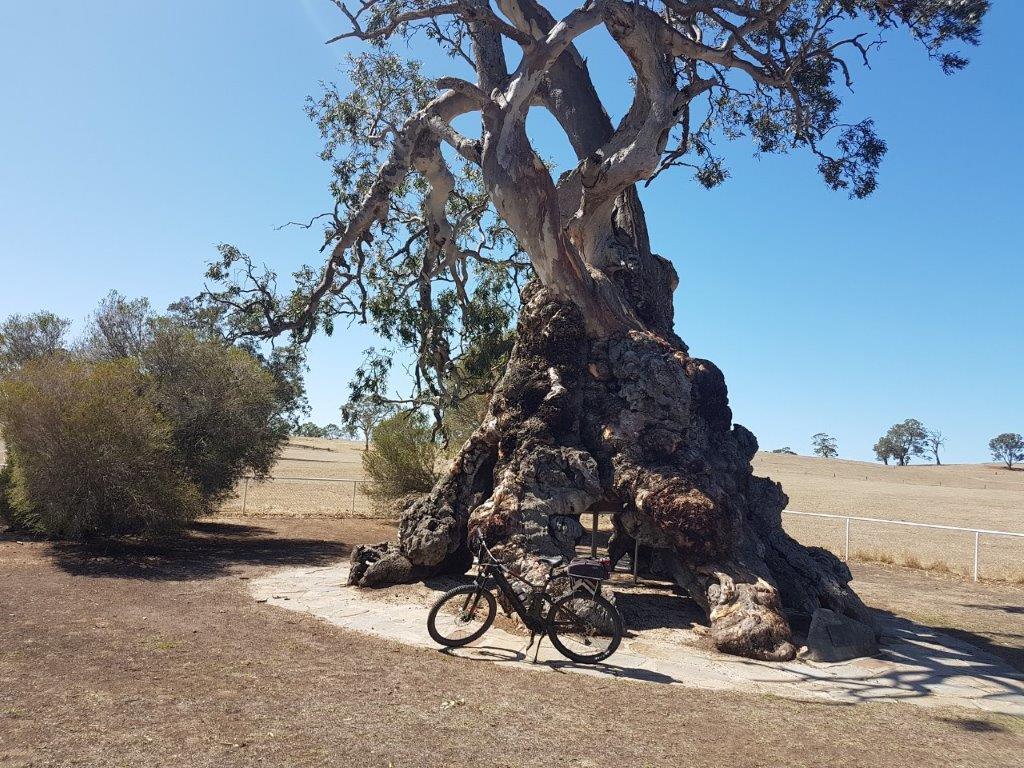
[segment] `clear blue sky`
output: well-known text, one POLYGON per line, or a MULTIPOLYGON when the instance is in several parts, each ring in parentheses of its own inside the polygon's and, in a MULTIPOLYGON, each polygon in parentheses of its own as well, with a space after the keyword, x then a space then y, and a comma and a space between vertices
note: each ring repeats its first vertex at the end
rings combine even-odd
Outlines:
MULTIPOLYGON (((702 191, 680 173, 643 192, 655 249, 673 259, 682 280, 676 296, 678 328, 695 354, 717 361, 727 376, 736 420, 752 429, 765 449, 786 445, 806 454, 811 434, 825 430, 837 436, 842 456, 870 460, 873 441, 891 423, 912 416, 946 432, 948 461, 987 461, 986 441, 1000 431, 1024 431, 1024 345, 1022 341, 1024 278, 1020 225, 1024 209, 1024 101, 1017 68, 1024 3, 997 0, 969 70, 949 79, 902 37, 884 48, 848 100, 851 116, 872 115, 890 147, 876 195, 860 203, 825 189, 805 156, 754 159, 745 144, 728 147, 733 179, 713 192, 702 191)), ((327 171, 318 158, 319 138, 301 108, 322 79, 335 79, 345 48, 321 44, 341 23, 329 0, 212 0, 63 2, 3 2, 0 11, 0 316, 46 308, 81 322, 109 289, 150 297, 157 308, 201 288, 201 275, 218 242, 231 242, 285 273, 315 255, 317 235, 274 226, 326 210, 327 171)), ((315 421, 335 421, 354 365, 374 338, 358 326, 312 343, 308 381, 315 421)), ((614 114, 626 105, 621 60, 592 34, 582 42, 614 114)), ((538 122, 543 152, 564 159, 565 143, 538 122)))

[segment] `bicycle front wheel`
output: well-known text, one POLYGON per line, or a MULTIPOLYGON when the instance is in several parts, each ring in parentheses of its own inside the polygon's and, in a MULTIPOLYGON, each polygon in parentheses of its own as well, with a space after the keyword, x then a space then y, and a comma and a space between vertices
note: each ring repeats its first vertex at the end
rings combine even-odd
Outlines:
POLYGON ((623 622, 616 608, 603 596, 574 593, 565 596, 555 603, 549 614, 548 636, 558 651, 568 658, 579 663, 597 663, 610 657, 619 646, 623 632, 623 622))
POLYGON ((491 592, 473 583, 452 589, 439 598, 432 607, 428 616, 427 627, 430 637, 436 642, 447 647, 460 647, 472 642, 482 636, 491 627, 496 615, 496 601, 491 592))

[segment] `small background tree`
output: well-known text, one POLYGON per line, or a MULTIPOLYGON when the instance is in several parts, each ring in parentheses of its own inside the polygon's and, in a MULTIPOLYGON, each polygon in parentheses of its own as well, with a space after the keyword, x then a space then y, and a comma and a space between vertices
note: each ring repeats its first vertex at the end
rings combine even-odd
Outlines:
POLYGON ((891 439, 887 436, 883 436, 877 441, 873 447, 874 452, 878 460, 888 466, 890 459, 895 460, 895 447, 891 439))
POLYGON ((908 419, 903 422, 893 425, 875 446, 877 456, 880 448, 888 452, 889 456, 896 461, 899 466, 906 466, 914 456, 921 456, 925 454, 929 432, 918 419, 908 419))
POLYGON ((341 408, 342 427, 347 435, 353 438, 363 437, 364 442, 364 450, 369 450, 371 437, 376 426, 394 412, 393 406, 372 396, 367 396, 357 399, 352 399, 341 408))
POLYGON ((66 350, 65 340, 72 323, 50 312, 43 311, 28 315, 11 315, 0 326, 0 376, 10 373, 31 361, 41 359, 66 350))
POLYGON ((788 446, 783 447, 771 450, 771 453, 775 454, 792 455, 798 455, 788 446))
POLYGON ((316 438, 324 438, 324 429, 312 421, 307 421, 300 424, 293 429, 292 434, 297 437, 316 438))
POLYGON ((323 427, 323 438, 331 440, 341 440, 345 435, 344 430, 336 424, 330 423, 323 427))
POLYGON ((931 455, 934 461, 937 466, 941 465, 940 454, 940 449, 945 445, 946 441, 943 433, 939 430, 928 430, 926 438, 926 449, 931 455))
POLYGON ((820 432, 812 436, 813 453, 823 458, 834 458, 838 456, 838 444, 836 439, 826 433, 820 432))
POLYGON ((1005 463, 1007 469, 1012 469, 1014 464, 1024 461, 1024 437, 1019 433, 1003 433, 989 441, 989 448, 994 460, 1005 463))

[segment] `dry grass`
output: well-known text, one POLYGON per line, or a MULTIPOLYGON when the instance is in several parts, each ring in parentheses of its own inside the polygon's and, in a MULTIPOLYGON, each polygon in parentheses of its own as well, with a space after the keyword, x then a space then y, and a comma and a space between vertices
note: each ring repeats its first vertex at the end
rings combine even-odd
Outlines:
POLYGON ((262 483, 249 482, 247 491, 242 483, 235 498, 224 505, 223 512, 231 514, 241 514, 244 495, 246 514, 260 516, 303 517, 349 517, 368 518, 380 516, 378 505, 360 490, 362 486, 345 480, 365 480, 362 465, 363 443, 358 441, 327 440, 312 438, 293 438, 285 448, 273 472, 275 479, 262 483))
POLYGON ((895 554, 884 549, 876 548, 869 549, 858 549, 851 553, 851 560, 859 562, 893 565, 936 573, 963 576, 969 575, 966 571, 952 569, 947 563, 940 561, 924 561, 917 554, 906 551, 895 554))

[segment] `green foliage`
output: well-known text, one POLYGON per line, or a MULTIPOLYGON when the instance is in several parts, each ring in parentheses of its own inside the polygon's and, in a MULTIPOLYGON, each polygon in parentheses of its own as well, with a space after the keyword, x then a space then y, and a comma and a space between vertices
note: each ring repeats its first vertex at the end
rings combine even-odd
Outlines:
POLYGON ((300 424, 292 430, 292 434, 297 437, 318 438, 324 437, 324 429, 318 425, 311 421, 307 421, 300 424))
POLYGON ((4 439, 10 450, 11 467, 2 483, 5 500, 1 507, 9 524, 54 536, 74 538, 135 533, 159 534, 174 529, 204 511, 202 495, 177 461, 171 422, 141 393, 147 384, 138 370, 127 362, 92 364, 50 358, 26 364, 0 384, 0 417, 4 424, 4 439))
POLYGON ((364 471, 373 481, 368 491, 369 495, 379 501, 388 501, 413 493, 430 491, 437 479, 436 465, 438 454, 427 419, 419 411, 405 411, 385 419, 372 430, 372 446, 362 457, 364 471))
POLYGON ((344 430, 336 424, 330 423, 322 427, 311 421, 307 421, 297 426, 292 429, 292 435, 299 437, 317 438, 335 440, 339 440, 343 438, 345 434, 344 430))
POLYGON ((341 440, 345 435, 345 431, 335 423, 329 423, 322 428, 322 435, 324 439, 335 440, 341 440))
POLYGON ((28 510, 19 510, 14 507, 9 495, 13 492, 15 481, 15 461, 12 451, 8 449, 6 463, 0 466, 0 521, 17 530, 32 530, 36 528, 37 518, 28 510))
POLYGON ((771 453, 775 454, 790 455, 798 455, 788 446, 787 446, 771 450, 771 453))
POLYGON ((914 456, 924 456, 928 443, 929 435, 928 431, 920 421, 915 419, 908 419, 903 422, 893 425, 879 440, 874 447, 876 455, 880 460, 887 464, 889 459, 895 460, 899 466, 906 466, 914 456))
POLYGON ((445 433, 448 441, 447 448, 450 454, 454 454, 462 447, 481 424, 486 415, 490 399, 490 394, 479 394, 469 396, 447 410, 444 415, 444 423, 445 433))
POLYGON ((274 378, 253 357, 243 350, 196 337, 194 333, 169 322, 155 324, 152 340, 141 354, 148 383, 146 395, 170 424, 176 459, 195 483, 207 502, 219 501, 229 494, 243 475, 250 472, 260 477, 268 474, 287 435, 287 426, 278 416, 279 409, 274 378))
POLYGON ((129 299, 116 291, 111 291, 102 301, 92 316, 84 337, 79 346, 79 353, 89 359, 97 361, 112 361, 129 358, 139 358, 152 340, 155 318, 147 298, 129 299))
POLYGON ((300 417, 309 412, 304 377, 306 366, 306 353, 303 345, 295 343, 273 346, 268 350, 251 335, 251 319, 242 314, 228 312, 225 305, 203 301, 196 298, 184 298, 171 305, 166 319, 181 327, 188 328, 199 338, 236 346, 254 357, 274 379, 279 418, 293 427, 298 425, 300 417))
POLYGON ((993 459, 1005 463, 1008 469, 1012 469, 1015 463, 1024 461, 1024 437, 1019 433, 1003 433, 989 441, 989 446, 993 459))
POLYGON ((43 311, 28 315, 12 315, 0 324, 0 377, 16 370, 26 363, 66 351, 66 343, 65 338, 72 322, 49 312, 43 311))
POLYGON ((875 444, 873 448, 876 458, 884 464, 888 465, 890 460, 895 458, 895 454, 896 448, 891 439, 886 436, 882 436, 875 444))
POLYGON ((820 432, 812 436, 813 453, 823 458, 834 458, 838 456, 838 446, 836 438, 831 436, 826 433, 820 432))
MULTIPOLYGON (((176 527, 229 495, 243 474, 267 475, 287 434, 279 382, 253 355, 212 335, 205 336, 175 320, 153 315, 146 299, 128 300, 114 292, 102 302, 74 355, 37 354, 6 376, 0 415, 11 464, 0 481, 0 513, 8 523, 60 537, 114 536, 129 533, 156 533, 176 527)), ((42 312, 30 323, 14 317, 3 326, 31 330, 20 337, 46 341, 17 347, 21 350, 56 349, 63 340, 63 327, 42 312)))

